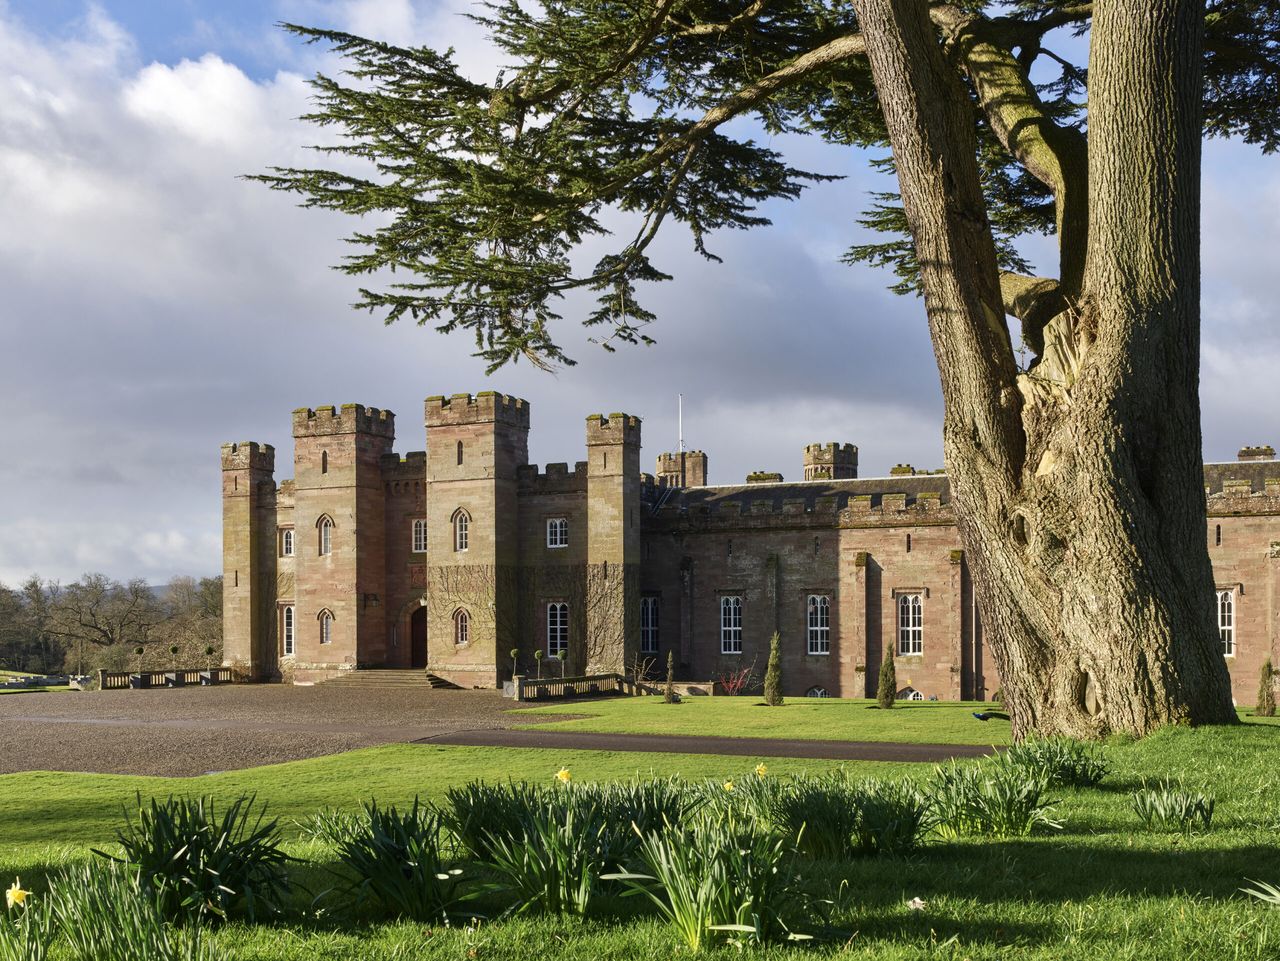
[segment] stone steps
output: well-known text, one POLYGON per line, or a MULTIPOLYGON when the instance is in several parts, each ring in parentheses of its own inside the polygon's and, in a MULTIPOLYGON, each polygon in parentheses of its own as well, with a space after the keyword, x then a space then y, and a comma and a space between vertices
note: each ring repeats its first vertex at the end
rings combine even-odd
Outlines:
POLYGON ((457 685, 428 672, 417 669, 360 669, 346 673, 326 683, 365 689, 374 688, 419 689, 460 689, 457 685))

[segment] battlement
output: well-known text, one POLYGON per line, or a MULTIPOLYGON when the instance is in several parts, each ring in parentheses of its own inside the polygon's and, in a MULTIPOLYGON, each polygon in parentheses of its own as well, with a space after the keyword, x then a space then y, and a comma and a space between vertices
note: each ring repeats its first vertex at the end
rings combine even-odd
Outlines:
POLYGON ((747 475, 746 480, 746 484, 771 484, 782 483, 784 480, 783 474, 776 472, 770 472, 769 471, 754 471, 747 475))
POLYGON ((395 453, 387 453, 382 455, 380 459, 380 468, 383 474, 399 478, 410 477, 422 480, 425 476, 427 459, 424 451, 409 452, 402 456, 395 453))
POLYGON ((221 448, 221 462, 222 470, 259 470, 274 473, 274 449, 273 445, 247 441, 223 444, 221 448))
POLYGON ((807 445, 804 449, 804 480, 829 479, 853 479, 857 478, 858 456, 858 448, 852 444, 840 444, 833 442, 825 444, 818 443, 807 445))
POLYGON ((580 461, 575 463, 571 471, 567 463, 563 462, 548 463, 541 472, 537 465, 523 465, 516 468, 517 480, 522 493, 546 492, 585 491, 587 483, 587 463, 580 461))
POLYGON ((588 446, 601 445, 627 444, 640 445, 641 418, 631 415, 615 412, 606 416, 602 414, 589 415, 586 419, 586 442, 588 446))
POLYGON ((1262 445, 1260 446, 1249 446, 1241 448, 1238 452, 1237 460, 1242 462, 1261 461, 1274 461, 1277 453, 1272 445, 1262 445))
POLYGON ((426 398, 424 405, 424 419, 427 428, 472 424, 499 423, 528 431, 530 424, 530 406, 526 400, 492 391, 485 391, 474 395, 467 393, 454 394, 448 397, 437 395, 426 398))
POLYGON ((355 404, 344 404, 339 409, 331 405, 315 408, 298 408, 293 411, 293 434, 295 438, 359 433, 368 434, 394 439, 394 415, 391 411, 355 404))
POLYGON ((890 471, 890 476, 913 476, 917 473, 915 468, 909 464, 896 464, 890 471))

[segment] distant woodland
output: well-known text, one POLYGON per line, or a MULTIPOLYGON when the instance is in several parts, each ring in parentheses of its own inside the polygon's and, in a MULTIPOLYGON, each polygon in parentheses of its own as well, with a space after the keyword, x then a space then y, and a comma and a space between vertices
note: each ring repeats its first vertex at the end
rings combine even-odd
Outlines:
POLYGON ((175 577, 168 585, 155 588, 138 579, 123 584, 101 574, 88 574, 67 585, 33 575, 15 589, 0 583, 0 670, 36 673, 91 672, 100 668, 115 670, 169 668, 176 663, 182 667, 203 667, 207 659, 220 664, 222 647, 222 578, 175 577), (213 655, 204 653, 212 646, 213 655))

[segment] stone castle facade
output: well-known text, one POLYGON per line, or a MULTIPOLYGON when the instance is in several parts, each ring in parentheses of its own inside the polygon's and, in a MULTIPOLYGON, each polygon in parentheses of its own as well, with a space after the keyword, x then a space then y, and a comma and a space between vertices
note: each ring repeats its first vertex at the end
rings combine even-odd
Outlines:
MULTIPOLYGON (((293 411, 294 476, 276 484, 274 448, 251 442, 222 445, 225 660, 257 678, 313 682, 365 667, 422 668, 463 687, 495 687, 515 673, 534 673, 534 651, 564 656, 566 673, 630 672, 647 662, 660 675, 672 651, 678 678, 706 682, 752 666, 762 674, 772 633, 781 634, 786 695, 873 697, 885 650, 893 650, 903 696, 986 700, 1000 687, 974 600, 969 570, 954 521, 946 475, 899 466, 886 478, 858 478, 858 449, 850 444, 813 444, 804 449, 804 481, 762 471, 735 485, 709 486, 707 455, 699 450, 660 454, 655 475, 641 473, 641 420, 619 413, 585 419, 586 461, 538 466, 528 464, 529 404, 493 392, 430 397, 425 402, 426 452, 396 454, 392 412, 354 405, 293 411)), ((1219 624, 1237 700, 1252 704, 1262 658, 1274 656, 1280 629, 1280 463, 1270 447, 1243 449, 1237 462, 1206 465, 1207 537, 1216 577, 1219 624)))

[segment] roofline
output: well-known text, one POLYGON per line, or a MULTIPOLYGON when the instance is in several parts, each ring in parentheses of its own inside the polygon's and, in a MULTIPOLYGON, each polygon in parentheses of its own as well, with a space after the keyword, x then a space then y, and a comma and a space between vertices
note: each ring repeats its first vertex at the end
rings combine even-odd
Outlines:
POLYGON ((686 486, 684 490, 711 490, 737 488, 749 488, 788 487, 800 485, 838 484, 845 482, 876 481, 891 481, 896 482, 906 478, 930 478, 949 477, 946 473, 931 474, 927 473, 906 475, 893 475, 882 477, 866 477, 831 479, 827 478, 807 480, 753 483, 742 482, 737 484, 686 486))

